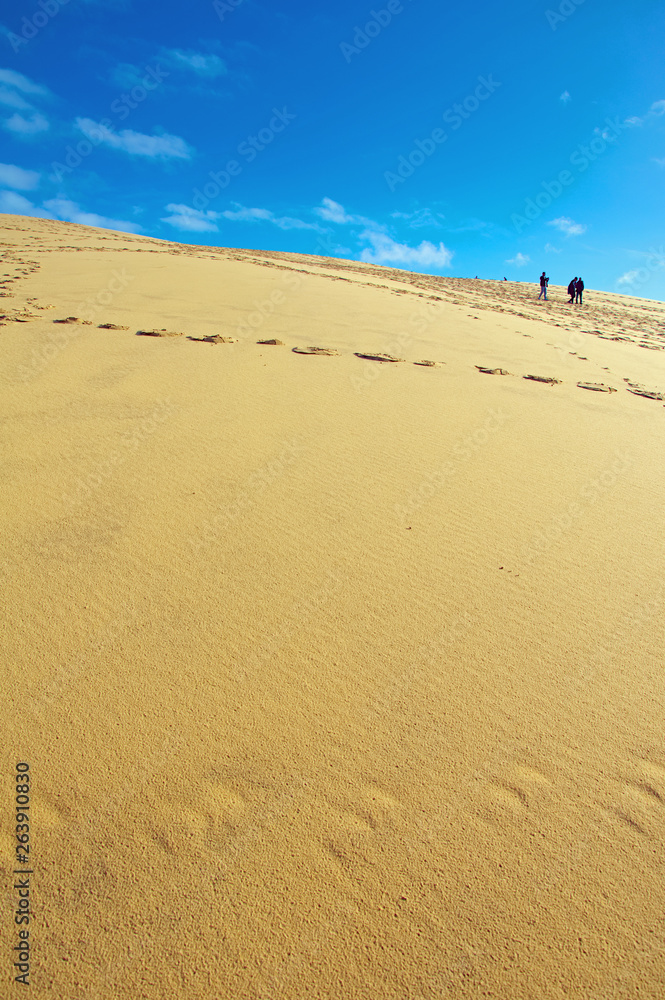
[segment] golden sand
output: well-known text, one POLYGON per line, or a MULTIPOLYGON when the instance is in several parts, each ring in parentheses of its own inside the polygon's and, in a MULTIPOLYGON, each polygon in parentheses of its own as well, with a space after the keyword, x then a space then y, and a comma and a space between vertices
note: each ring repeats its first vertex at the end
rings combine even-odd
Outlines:
POLYGON ((20 993, 8 956, 17 939, 13 781, 16 762, 29 762, 31 778, 31 997, 64 1000, 255 1000, 457 998, 628 1000, 663 997, 665 969, 665 714, 664 709, 665 305, 588 290, 584 307, 569 306, 563 288, 538 303, 536 286, 423 276, 349 261, 182 245, 51 221, 2 216, 1 321, 3 684, 3 978, 8 996, 20 993))

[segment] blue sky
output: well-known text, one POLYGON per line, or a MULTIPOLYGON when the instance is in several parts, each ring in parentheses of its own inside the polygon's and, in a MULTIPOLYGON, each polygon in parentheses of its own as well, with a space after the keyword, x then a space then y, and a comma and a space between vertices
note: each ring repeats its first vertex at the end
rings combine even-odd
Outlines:
POLYGON ((298 0, 266 4, 257 0, 162 0, 27 0, 0 15, 0 212, 46 216, 190 243, 269 249, 347 257, 437 274, 534 281, 543 269, 560 285, 581 274, 589 287, 665 300, 665 82, 661 68, 665 10, 650 0, 553 0, 449 5, 431 0, 340 0, 320 11, 298 0))

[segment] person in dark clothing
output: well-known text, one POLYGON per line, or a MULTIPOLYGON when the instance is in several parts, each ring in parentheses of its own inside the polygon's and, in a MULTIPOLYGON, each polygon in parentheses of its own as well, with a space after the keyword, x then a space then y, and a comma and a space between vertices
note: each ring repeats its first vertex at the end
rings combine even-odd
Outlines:
POLYGON ((575 283, 576 303, 583 304, 583 291, 585 286, 581 277, 579 277, 575 283))
POLYGON ((547 301, 547 288, 549 280, 546 276, 544 270, 540 277, 540 293, 538 298, 544 298, 545 301, 547 301))
POLYGON ((576 294, 576 289, 577 277, 574 277, 568 286, 567 291, 570 297, 569 304, 574 303, 576 294))

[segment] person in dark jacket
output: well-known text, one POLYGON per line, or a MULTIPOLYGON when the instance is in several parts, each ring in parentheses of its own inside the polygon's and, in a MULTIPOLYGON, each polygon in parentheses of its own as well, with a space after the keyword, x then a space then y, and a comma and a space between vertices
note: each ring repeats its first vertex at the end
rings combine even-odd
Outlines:
POLYGON ((568 286, 567 291, 568 295, 570 296, 569 303, 570 304, 574 303, 576 294, 576 289, 577 277, 574 277, 568 286))
POLYGON ((547 301, 547 288, 549 281, 549 277, 546 277, 544 270, 540 277, 540 293, 538 298, 544 298, 545 301, 547 301))
POLYGON ((581 277, 580 276, 577 280, 575 285, 576 299, 575 298, 576 303, 583 304, 583 291, 585 286, 581 277))

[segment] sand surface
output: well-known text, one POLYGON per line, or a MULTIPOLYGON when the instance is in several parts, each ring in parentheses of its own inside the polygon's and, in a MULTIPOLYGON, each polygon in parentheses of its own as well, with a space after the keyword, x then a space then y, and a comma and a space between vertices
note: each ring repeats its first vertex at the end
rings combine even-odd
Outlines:
POLYGON ((65 1000, 245 1000, 457 998, 643 1000, 665 996, 665 535, 665 407, 657 396, 665 391, 665 305, 587 290, 583 308, 569 306, 563 288, 538 303, 537 286, 429 277, 342 260, 181 245, 57 222, 0 216, 0 377, 3 639, 2 757, 3 995, 29 995, 12 978, 15 763, 29 761, 31 777, 31 996, 65 1000))

